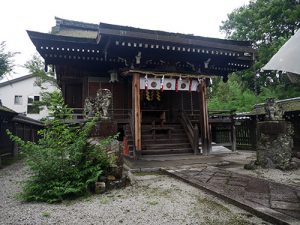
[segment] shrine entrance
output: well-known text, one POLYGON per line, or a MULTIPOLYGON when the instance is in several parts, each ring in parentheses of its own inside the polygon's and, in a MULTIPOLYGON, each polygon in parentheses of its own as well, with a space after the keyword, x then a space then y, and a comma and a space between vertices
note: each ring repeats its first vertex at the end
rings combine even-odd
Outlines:
POLYGON ((169 74, 150 75, 140 70, 139 73, 132 73, 132 107, 133 111, 132 115, 132 124, 134 124, 134 139, 137 144, 135 153, 138 155, 173 154, 185 153, 198 154, 208 154, 211 148, 210 132, 208 122, 204 117, 208 116, 207 110, 206 85, 209 78, 202 76, 174 75, 170 76, 169 74), (192 121, 189 117, 187 111, 191 112, 196 111, 198 112, 196 120, 192 121), (199 141, 201 139, 201 147, 199 150, 199 141))

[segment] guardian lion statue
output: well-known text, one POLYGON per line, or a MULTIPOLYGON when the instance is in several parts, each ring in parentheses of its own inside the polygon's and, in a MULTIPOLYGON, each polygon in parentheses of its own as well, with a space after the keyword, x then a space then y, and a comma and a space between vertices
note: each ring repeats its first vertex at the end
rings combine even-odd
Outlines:
POLYGON ((276 99, 270 98, 266 101, 264 108, 265 108, 266 115, 266 119, 269 120, 282 120, 283 112, 282 108, 278 106, 278 105, 275 100, 276 99))
POLYGON ((94 98, 89 97, 85 99, 84 109, 84 113, 86 117, 92 117, 96 115, 97 114, 99 114, 100 118, 103 119, 109 119, 109 115, 108 110, 111 103, 112 94, 110 90, 106 89, 99 89, 97 92, 96 97, 94 98))

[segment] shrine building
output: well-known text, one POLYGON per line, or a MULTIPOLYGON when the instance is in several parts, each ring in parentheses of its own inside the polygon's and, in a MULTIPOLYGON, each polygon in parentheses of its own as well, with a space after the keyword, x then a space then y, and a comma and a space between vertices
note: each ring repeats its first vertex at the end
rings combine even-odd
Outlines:
POLYGON ((103 23, 93 24, 56 18, 56 25, 52 29, 51 33, 43 33, 32 31, 27 32, 36 49, 45 61, 46 67, 51 64, 56 73, 58 83, 62 90, 65 101, 68 106, 74 109, 74 114, 79 121, 85 119, 82 115, 85 99, 89 97, 94 97, 99 89, 110 89, 112 96, 111 103, 109 108, 110 122, 116 126, 124 142, 124 154, 130 157, 138 158, 144 155, 175 154, 209 154, 211 150, 211 131, 208 119, 207 98, 208 87, 213 76, 221 76, 226 83, 229 73, 247 69, 253 64, 255 51, 252 47, 250 42, 228 40, 152 30, 103 23))

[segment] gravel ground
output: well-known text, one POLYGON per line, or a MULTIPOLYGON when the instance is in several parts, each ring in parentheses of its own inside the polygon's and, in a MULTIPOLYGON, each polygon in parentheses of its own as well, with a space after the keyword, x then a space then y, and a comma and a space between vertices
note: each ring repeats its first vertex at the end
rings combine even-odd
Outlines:
POLYGON ((231 162, 239 162, 240 164, 241 165, 231 167, 230 165, 225 169, 235 172, 260 178, 271 180, 279 183, 286 184, 298 187, 300 187, 300 168, 294 170, 284 171, 277 169, 268 169, 258 168, 254 170, 247 170, 243 168, 243 166, 251 161, 256 160, 256 152, 239 151, 238 154, 235 154, 224 157, 223 160, 231 162))
POLYGON ((226 224, 230 225, 245 224, 268 224, 260 219, 232 205, 226 203, 187 184, 165 175, 157 174, 134 174, 132 185, 123 189, 115 190, 102 195, 95 195, 73 201, 67 201, 60 204, 32 203, 24 203, 14 197, 20 190, 20 182, 27 176, 22 162, 19 162, 0 170, 0 224, 73 224, 126 224, 130 225, 139 224, 143 225, 162 224, 168 225, 197 224, 226 224))

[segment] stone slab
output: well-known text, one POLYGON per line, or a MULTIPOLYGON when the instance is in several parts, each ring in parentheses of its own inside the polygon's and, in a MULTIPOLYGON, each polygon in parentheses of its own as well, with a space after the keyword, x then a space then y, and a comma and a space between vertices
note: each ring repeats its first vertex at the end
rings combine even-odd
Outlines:
POLYGON ((166 169, 164 171, 168 174, 187 182, 194 186, 204 190, 232 203, 274 224, 300 224, 300 200, 297 195, 300 190, 300 188, 298 188, 280 184, 266 180, 238 174, 233 172, 227 177, 222 176, 220 177, 216 175, 221 174, 228 174, 222 168, 208 167, 203 172, 206 178, 209 172, 215 172, 211 175, 211 179, 207 182, 204 182, 201 173, 197 175, 198 177, 191 176, 188 170, 180 170, 180 172, 166 169), (285 201, 272 201, 271 196, 275 195, 276 193, 279 197, 285 201), (230 177, 234 177, 234 180, 230 180, 230 177), (238 182, 240 177, 241 182, 238 182), (288 193, 284 191, 289 190, 288 193), (292 196, 290 192, 294 193, 292 196), (225 181, 229 178, 228 182, 225 181), (241 184, 244 186, 239 186, 241 184))

